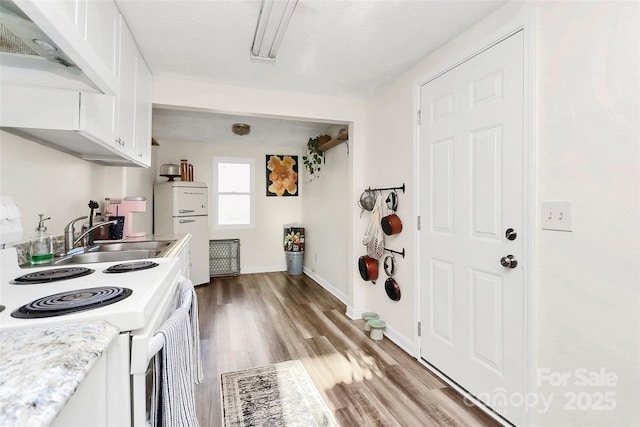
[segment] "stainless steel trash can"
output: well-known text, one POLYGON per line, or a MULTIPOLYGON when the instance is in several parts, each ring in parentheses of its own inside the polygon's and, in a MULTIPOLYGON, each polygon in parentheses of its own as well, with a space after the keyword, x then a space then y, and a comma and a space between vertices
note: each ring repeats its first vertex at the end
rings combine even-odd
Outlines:
POLYGON ((299 275, 303 273, 303 267, 304 251, 299 252, 285 252, 286 256, 287 273, 291 275, 299 275))

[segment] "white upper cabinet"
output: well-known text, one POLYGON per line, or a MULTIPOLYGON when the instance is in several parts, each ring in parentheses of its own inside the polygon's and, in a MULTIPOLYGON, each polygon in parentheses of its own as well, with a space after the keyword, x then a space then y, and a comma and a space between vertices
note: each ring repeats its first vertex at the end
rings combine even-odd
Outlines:
POLYGON ((86 17, 83 29, 85 39, 94 50, 97 55, 110 72, 117 77, 118 39, 118 35, 120 20, 120 13, 115 4, 109 1, 82 0, 86 5, 86 17))
MULTIPOLYGON (((78 71, 68 70, 69 81, 64 89, 73 89, 73 73, 79 74, 77 89, 83 91, 90 91, 92 88, 83 83, 88 81, 96 92, 112 95, 118 94, 117 63, 117 49, 119 12, 113 1, 77 0, 14 0, 15 5, 77 66, 78 71)), ((25 76, 41 77, 36 86, 57 87, 59 81, 53 77, 58 71, 65 72, 61 67, 53 64, 49 67, 39 66, 37 70, 32 70, 25 76)), ((8 67, 13 84, 26 84, 30 82, 16 80, 8 67)))
POLYGON ((75 25, 80 36, 88 45, 95 55, 89 55, 93 61, 97 60, 101 62, 98 68, 106 69, 109 75, 108 79, 118 78, 118 52, 119 34, 120 12, 113 1, 95 0, 57 0, 56 2, 68 17, 75 25))
POLYGON ((119 69, 120 91, 117 104, 118 108, 116 126, 115 146, 141 166, 150 166, 151 125, 151 94, 152 76, 146 64, 124 19, 121 16, 120 29, 119 69))
MULTIPOLYGON (((152 76, 124 19, 112 0, 17 0, 7 9, 3 0, 2 17, 16 22, 16 28, 29 23, 29 19, 73 61, 83 73, 84 82, 79 85, 68 84, 69 78, 54 79, 44 78, 43 68, 23 63, 7 65, 4 56, 0 64, 0 95, 3 113, 0 119, 0 126, 6 130, 87 160, 106 165, 137 166, 150 167, 152 76), (34 76, 31 81, 22 81, 13 77, 34 76)), ((49 68, 55 71, 56 64, 54 60, 49 68)))
POLYGON ((151 146, 152 114, 152 75, 142 56, 138 52, 137 63, 136 96, 135 146, 135 156, 142 165, 146 166, 150 166, 151 162, 151 146))
POLYGON ((124 19, 121 18, 120 31, 119 66, 119 75, 120 87, 117 105, 118 105, 116 127, 116 136, 115 141, 117 149, 130 156, 134 155, 136 109, 135 103, 136 93, 137 61, 137 47, 124 19))
POLYGON ((114 98, 106 95, 44 88, 6 86, 0 92, 0 125, 7 131, 80 158, 105 165, 122 165, 130 163, 110 147, 109 142, 114 138, 113 119, 114 98))

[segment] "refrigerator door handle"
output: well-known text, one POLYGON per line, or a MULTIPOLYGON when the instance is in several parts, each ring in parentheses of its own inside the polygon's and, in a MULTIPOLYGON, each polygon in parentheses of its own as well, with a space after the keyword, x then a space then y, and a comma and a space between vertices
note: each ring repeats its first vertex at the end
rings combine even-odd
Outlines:
POLYGON ((188 223, 195 222, 195 220, 189 220, 181 219, 180 218, 179 223, 183 224, 188 223))
POLYGON ((191 213, 195 211, 193 210, 183 209, 179 209, 179 213, 183 214, 184 213, 191 213))

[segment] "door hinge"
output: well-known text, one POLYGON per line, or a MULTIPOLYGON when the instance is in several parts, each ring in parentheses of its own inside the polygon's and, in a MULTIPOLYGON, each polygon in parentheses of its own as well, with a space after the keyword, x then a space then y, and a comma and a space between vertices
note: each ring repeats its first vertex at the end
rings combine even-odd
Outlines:
POLYGON ((421 125, 421 110, 418 110, 417 113, 417 121, 418 125, 421 125))
POLYGON ((418 335, 420 338, 421 334, 421 322, 418 322, 418 335))
POLYGON ((417 228, 419 232, 421 229, 421 216, 418 216, 417 219, 417 228))

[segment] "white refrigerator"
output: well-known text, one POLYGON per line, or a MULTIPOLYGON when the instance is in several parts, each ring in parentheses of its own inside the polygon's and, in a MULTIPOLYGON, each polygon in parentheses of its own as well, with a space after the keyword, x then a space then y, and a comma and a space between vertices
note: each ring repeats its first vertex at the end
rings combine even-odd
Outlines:
POLYGON ((192 237, 190 245, 190 279, 196 285, 209 283, 209 238, 208 207, 208 187, 206 183, 200 182, 178 181, 170 181, 156 184, 154 188, 154 234, 170 234, 191 233, 192 237))

